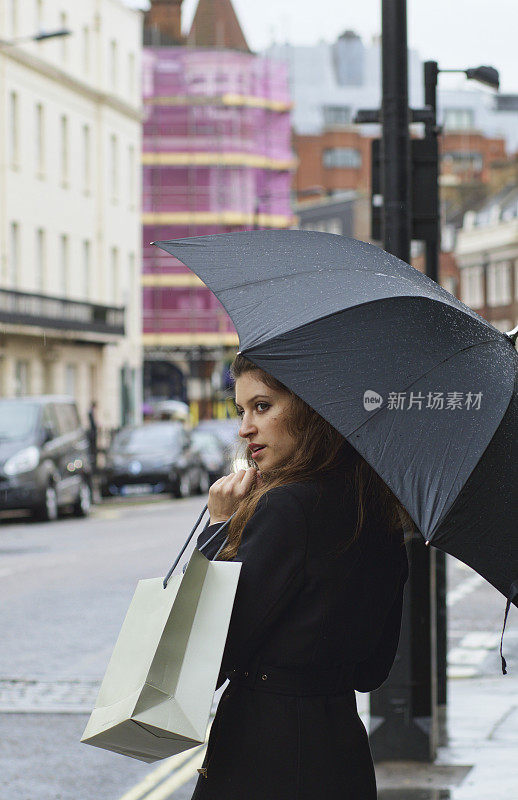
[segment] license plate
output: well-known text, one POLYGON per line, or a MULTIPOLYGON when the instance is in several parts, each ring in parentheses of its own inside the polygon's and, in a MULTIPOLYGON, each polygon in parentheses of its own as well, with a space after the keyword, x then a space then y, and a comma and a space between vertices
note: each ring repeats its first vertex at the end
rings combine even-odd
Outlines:
POLYGON ((121 488, 121 494, 126 496, 131 495, 139 495, 153 492, 153 488, 151 484, 133 484, 131 485, 126 485, 121 488))

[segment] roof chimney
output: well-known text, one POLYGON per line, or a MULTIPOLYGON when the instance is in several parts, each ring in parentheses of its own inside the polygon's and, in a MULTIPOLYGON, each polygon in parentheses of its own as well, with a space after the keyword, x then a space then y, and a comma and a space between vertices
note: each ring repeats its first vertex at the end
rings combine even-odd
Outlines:
POLYGON ((144 16, 144 45, 157 46, 180 45, 185 44, 185 37, 182 36, 181 29, 181 8, 183 0, 151 0, 151 6, 144 16))

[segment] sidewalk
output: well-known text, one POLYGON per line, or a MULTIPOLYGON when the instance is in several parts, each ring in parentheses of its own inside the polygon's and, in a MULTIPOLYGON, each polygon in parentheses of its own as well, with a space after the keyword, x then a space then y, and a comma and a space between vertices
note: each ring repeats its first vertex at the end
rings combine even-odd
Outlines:
MULTIPOLYGON (((511 665, 510 675, 450 680, 449 687, 447 730, 449 735, 448 745, 439 747, 435 764, 419 764, 415 762, 384 762, 376 765, 379 800, 457 800, 514 800, 518 795, 518 673, 511 665)), ((365 723, 368 707, 366 698, 359 711, 365 723)))

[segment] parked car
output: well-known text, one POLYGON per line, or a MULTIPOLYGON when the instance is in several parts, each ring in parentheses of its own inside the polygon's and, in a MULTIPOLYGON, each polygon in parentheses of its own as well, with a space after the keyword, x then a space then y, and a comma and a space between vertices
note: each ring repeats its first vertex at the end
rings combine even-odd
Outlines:
POLYGON ((180 422, 172 421, 156 421, 137 426, 129 426, 120 430, 114 437, 107 451, 106 463, 101 480, 101 492, 103 496, 131 495, 151 493, 170 492, 177 497, 186 497, 196 492, 202 494, 209 490, 209 477, 198 452, 193 448, 190 433, 185 430, 180 422))
POLYGON ((200 421, 194 430, 198 432, 205 432, 213 434, 221 443, 224 448, 226 463, 225 471, 229 472, 237 466, 242 467, 243 459, 244 445, 238 434, 240 423, 239 419, 235 418, 226 418, 222 419, 212 419, 200 421))
POLYGON ((87 516, 90 511, 92 502, 92 477, 87 436, 81 426, 76 405, 72 397, 46 395, 9 398, 0 398, 0 510, 29 509, 35 518, 50 521, 56 519, 61 511, 68 507, 77 516, 87 516))
POLYGON ((216 435, 209 431, 201 430, 195 428, 192 432, 193 447, 200 455, 203 464, 208 473, 211 484, 222 476, 229 473, 231 469, 231 464, 228 456, 227 449, 216 435))

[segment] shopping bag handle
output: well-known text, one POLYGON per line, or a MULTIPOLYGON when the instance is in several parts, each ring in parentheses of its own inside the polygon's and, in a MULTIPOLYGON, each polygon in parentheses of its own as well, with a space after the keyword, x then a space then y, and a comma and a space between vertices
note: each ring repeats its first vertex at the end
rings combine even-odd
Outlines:
MULTIPOLYGON (((205 505, 187 539, 174 563, 164 579, 163 584, 163 588, 165 589, 172 574, 198 527, 205 513, 208 509, 208 505, 205 505)), ((226 527, 233 517, 233 515, 227 519, 207 541, 199 548, 200 552, 205 547, 219 534, 222 529, 226 527)), ((225 540, 215 555, 214 559, 218 556, 226 543, 227 539, 225 540)), ((205 528, 210 524, 210 518, 206 523, 205 528)))

